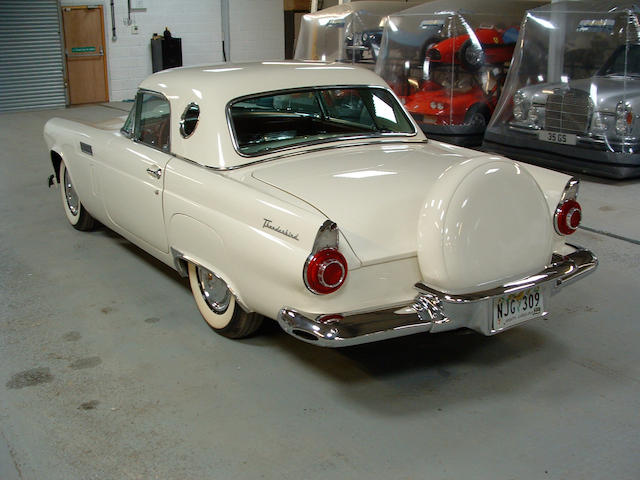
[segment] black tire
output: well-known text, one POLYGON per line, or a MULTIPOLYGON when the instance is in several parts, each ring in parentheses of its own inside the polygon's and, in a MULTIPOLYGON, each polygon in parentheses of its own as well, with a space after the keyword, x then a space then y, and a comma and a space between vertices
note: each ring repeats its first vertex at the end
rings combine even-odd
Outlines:
POLYGON ((463 67, 470 72, 476 72, 481 68, 484 62, 484 51, 476 45, 469 39, 464 42, 459 51, 459 58, 463 67))
POLYGON ((63 160, 61 161, 59 173, 62 201, 65 214, 69 222, 76 230, 83 231, 89 231, 94 230, 97 224, 96 220, 88 213, 80 201, 78 196, 73 186, 69 172, 63 160))
POLYGON ((465 119, 464 121, 465 125, 475 125, 480 132, 480 130, 484 131, 487 126, 491 116, 489 108, 485 105, 480 104, 476 104, 469 108, 469 109, 465 115, 465 119))
POLYGON ((255 312, 248 313, 237 303, 235 297, 228 288, 225 282, 213 273, 206 269, 189 262, 188 271, 191 290, 199 310, 207 324, 218 334, 231 339, 238 339, 250 336, 259 329, 263 321, 263 317, 255 312), (205 293, 209 293, 208 297, 205 293))

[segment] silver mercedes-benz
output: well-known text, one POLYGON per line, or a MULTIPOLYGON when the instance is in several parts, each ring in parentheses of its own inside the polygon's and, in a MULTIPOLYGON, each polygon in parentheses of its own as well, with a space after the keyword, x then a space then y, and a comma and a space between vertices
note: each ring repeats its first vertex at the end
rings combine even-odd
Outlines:
POLYGON ((507 123, 508 129, 502 137, 488 131, 485 140, 488 144, 494 142, 508 148, 509 152, 520 158, 535 157, 536 162, 613 178, 626 178, 640 176, 640 76, 640 44, 627 44, 617 48, 591 78, 572 80, 564 78, 560 82, 536 84, 518 89, 513 96, 512 118, 507 123))

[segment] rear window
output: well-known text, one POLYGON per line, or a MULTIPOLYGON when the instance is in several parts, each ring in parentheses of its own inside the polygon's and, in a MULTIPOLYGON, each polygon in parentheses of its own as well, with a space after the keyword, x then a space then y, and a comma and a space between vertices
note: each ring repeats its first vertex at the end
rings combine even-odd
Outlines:
POLYGON ((351 88, 333 88, 298 90, 243 98, 232 102, 228 108, 237 150, 245 156, 255 156, 299 145, 319 143, 354 137, 381 137, 399 135, 412 135, 416 132, 403 109, 389 92, 382 88, 355 87, 351 88))

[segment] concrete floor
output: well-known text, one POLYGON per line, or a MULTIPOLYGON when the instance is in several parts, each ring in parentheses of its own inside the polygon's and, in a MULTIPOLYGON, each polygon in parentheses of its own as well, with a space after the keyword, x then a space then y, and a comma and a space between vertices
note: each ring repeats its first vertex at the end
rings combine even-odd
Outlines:
POLYGON ((50 167, 42 135, 43 123, 52 116, 99 121, 118 113, 111 108, 93 106, 63 110, 0 114, 0 462, 0 480, 139 479, 573 479, 640 479, 640 243, 640 182, 583 181, 582 194, 586 226, 628 238, 629 242, 581 229, 572 241, 591 247, 601 258, 600 270, 552 299, 552 315, 492 338, 455 334, 425 335, 340 350, 321 349, 292 339, 271 324, 259 336, 245 341, 231 341, 213 334, 201 319, 187 285, 177 274, 108 230, 80 234, 68 225, 61 208, 58 190, 45 186, 50 167))

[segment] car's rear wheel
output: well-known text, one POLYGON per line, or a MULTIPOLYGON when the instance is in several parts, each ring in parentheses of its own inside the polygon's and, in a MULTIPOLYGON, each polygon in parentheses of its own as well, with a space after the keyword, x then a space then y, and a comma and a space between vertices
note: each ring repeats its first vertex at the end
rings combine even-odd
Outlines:
POLYGON ((228 287, 225 281, 209 270, 189 262, 188 267, 188 272, 191 290, 199 310, 208 325, 219 334, 228 338, 238 339, 249 336, 257 331, 262 323, 263 317, 255 312, 249 313, 244 311, 236 301, 235 297, 228 287))
POLYGON ((96 221, 86 210, 82 204, 73 185, 69 172, 63 160, 61 161, 59 174, 60 178, 61 192, 63 206, 67 219, 74 228, 81 231, 89 231, 94 229, 96 225, 96 221))

